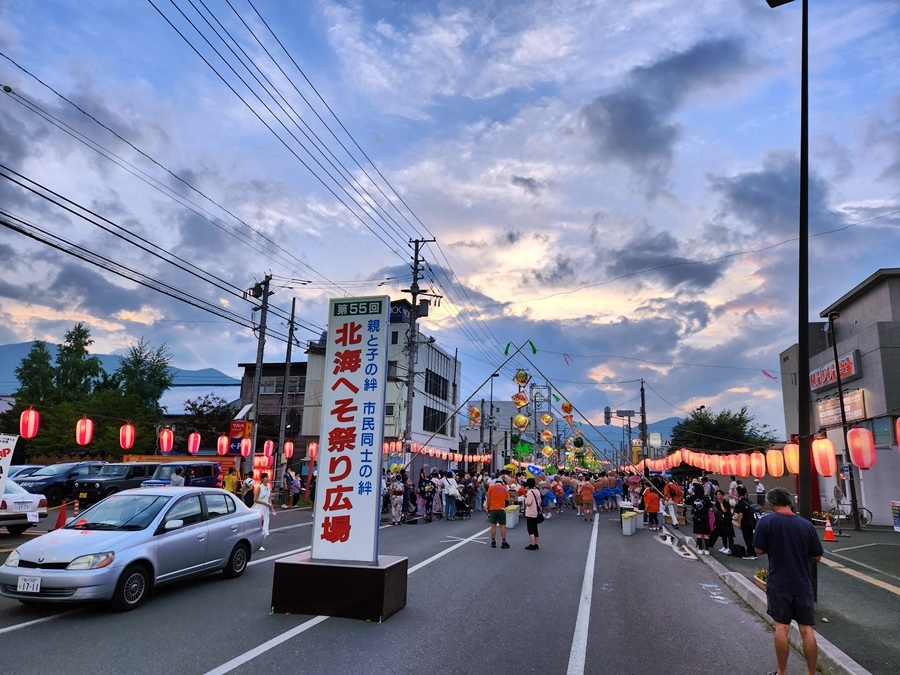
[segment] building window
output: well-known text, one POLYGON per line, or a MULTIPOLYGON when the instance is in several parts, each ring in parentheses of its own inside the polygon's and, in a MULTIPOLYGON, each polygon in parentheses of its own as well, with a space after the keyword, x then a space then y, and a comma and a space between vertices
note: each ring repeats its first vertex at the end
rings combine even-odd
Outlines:
MULTIPOLYGON (((260 395, 281 395, 283 392, 284 378, 283 377, 263 377, 260 381, 260 395)), ((305 377, 293 376, 289 378, 288 393, 293 394, 304 391, 305 387, 305 377)))
POLYGON ((874 442, 876 446, 891 446, 893 435, 893 427, 890 417, 879 417, 870 421, 871 428, 874 438, 874 442))
POLYGON ((394 416, 395 412, 395 403, 386 403, 385 408, 385 416, 390 417, 394 416))
POLYGON ((424 409, 423 426, 423 430, 427 432, 440 432, 447 435, 446 423, 447 417, 445 412, 425 406, 424 409))
POLYGON ((447 379, 427 368, 425 375, 425 389, 426 393, 430 394, 442 400, 447 400, 449 383, 447 379))
POLYGON ((392 379, 398 379, 398 361, 389 361, 388 364, 387 376, 389 380, 392 379))
POLYGON ((394 345, 398 344, 398 331, 392 331, 391 334, 391 344, 394 345))

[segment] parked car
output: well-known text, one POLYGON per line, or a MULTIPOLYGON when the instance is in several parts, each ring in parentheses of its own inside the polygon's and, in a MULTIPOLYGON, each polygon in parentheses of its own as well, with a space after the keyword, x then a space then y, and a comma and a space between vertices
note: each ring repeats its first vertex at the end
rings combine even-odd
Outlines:
POLYGON ((33 494, 44 494, 50 507, 57 506, 70 496, 75 480, 85 476, 96 474, 105 463, 97 461, 86 461, 84 462, 73 462, 59 463, 43 467, 19 482, 20 486, 33 494))
POLYGON ((84 511, 50 536, 38 537, 16 548, 0 568, 0 594, 28 603, 34 602, 61 603, 99 600, 110 601, 114 609, 121 611, 133 610, 143 603, 155 586, 219 570, 229 579, 243 575, 252 554, 263 544, 262 513, 245 506, 237 497, 220 489, 163 487, 134 489, 114 494, 84 511))
POLYGON ((11 465, 9 469, 7 476, 14 479, 18 478, 20 480, 27 476, 44 467, 43 465, 11 465))
POLYGON ((19 535, 29 528, 37 525, 40 520, 47 518, 47 500, 43 494, 32 494, 20 487, 14 480, 7 478, 4 493, 0 499, 0 526, 5 526, 10 535, 19 535))
POLYGON ((151 478, 142 483, 141 487, 157 487, 170 485, 172 476, 178 466, 182 468, 182 475, 185 480, 185 487, 191 486, 200 487, 222 487, 222 479, 220 463, 211 461, 179 461, 158 464, 156 469, 151 478))
POLYGON ((159 462, 134 462, 130 463, 110 463, 102 466, 96 475, 74 481, 72 497, 86 503, 92 503, 122 490, 140 487, 142 483, 151 477, 158 466, 159 462))

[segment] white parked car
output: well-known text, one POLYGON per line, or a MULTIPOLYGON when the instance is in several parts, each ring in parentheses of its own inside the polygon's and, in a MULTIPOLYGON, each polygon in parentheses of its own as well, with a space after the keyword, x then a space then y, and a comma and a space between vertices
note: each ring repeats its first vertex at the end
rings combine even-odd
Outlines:
POLYGON ((19 535, 29 528, 37 525, 40 520, 47 518, 47 500, 43 494, 33 494, 28 492, 11 479, 7 478, 4 493, 0 502, 0 526, 5 526, 10 534, 19 535))

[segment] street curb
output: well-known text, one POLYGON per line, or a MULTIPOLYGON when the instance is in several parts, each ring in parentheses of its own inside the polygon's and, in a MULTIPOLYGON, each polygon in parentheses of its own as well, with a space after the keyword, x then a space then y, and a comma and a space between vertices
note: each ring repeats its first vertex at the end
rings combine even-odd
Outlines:
MULTIPOLYGON (((667 527, 670 534, 678 539, 697 555, 697 559, 705 564, 755 612, 771 626, 775 623, 766 612, 767 602, 765 593, 757 587, 743 574, 731 571, 710 556, 700 556, 695 546, 689 546, 681 532, 667 527)), ((825 675, 872 675, 872 673, 861 666, 839 648, 817 632, 815 633, 818 649, 818 669, 825 675)), ((802 644, 797 624, 791 623, 789 641, 794 648, 802 654, 802 644)))

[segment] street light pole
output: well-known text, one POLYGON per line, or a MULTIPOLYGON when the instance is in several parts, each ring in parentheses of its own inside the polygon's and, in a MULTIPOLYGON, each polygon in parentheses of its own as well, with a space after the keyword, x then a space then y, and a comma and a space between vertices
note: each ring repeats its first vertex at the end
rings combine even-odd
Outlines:
POLYGON ((492 438, 492 434, 494 426, 493 401, 493 384, 494 378, 499 377, 499 373, 492 373, 490 380, 490 412, 488 416, 488 442, 491 456, 493 460, 493 451, 494 453, 492 438))
MULTIPOLYGON (((844 407, 844 397, 837 344, 837 338, 835 330, 835 320, 840 316, 838 312, 833 312, 828 315, 829 326, 831 335, 838 391, 841 416, 842 433, 846 464, 850 467, 847 476, 850 492, 852 522, 855 531, 861 531, 856 491, 853 473, 853 467, 848 458, 849 451, 846 414, 844 407)), ((840 504, 835 504, 839 511, 840 504)))
MULTIPOLYGON (((798 283, 798 438, 799 450, 798 507, 800 515, 809 520, 812 516, 811 491, 811 445, 810 412, 811 388, 809 379, 808 254, 808 193, 809 163, 808 130, 808 0, 801 0, 801 82, 800 165, 798 283)), ((794 0, 767 0, 768 5, 773 8, 789 3, 794 0)))

